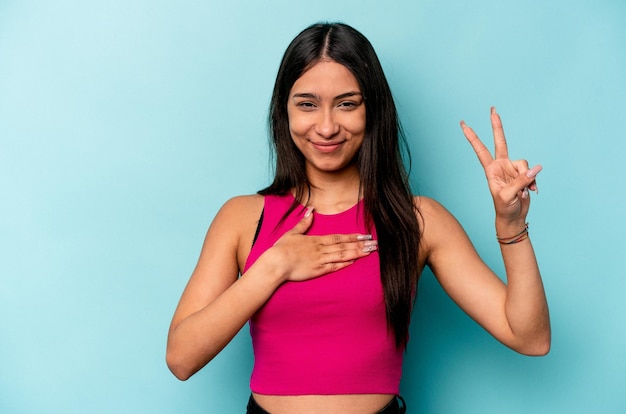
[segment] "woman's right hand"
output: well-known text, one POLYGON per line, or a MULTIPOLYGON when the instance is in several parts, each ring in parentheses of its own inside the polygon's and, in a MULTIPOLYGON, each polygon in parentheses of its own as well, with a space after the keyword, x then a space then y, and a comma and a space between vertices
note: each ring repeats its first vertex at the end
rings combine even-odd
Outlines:
POLYGON ((334 234, 319 236, 305 235, 313 221, 312 206, 307 211, 302 219, 290 230, 283 235, 266 254, 273 265, 283 277, 283 281, 302 281, 314 278, 345 268, 360 258, 367 256, 372 252, 377 250, 377 241, 372 239, 370 234, 334 234))
POLYGON ((255 195, 239 197, 230 200, 220 210, 210 227, 197 265, 184 291, 171 323, 167 348, 167 363, 171 370, 181 380, 187 379, 214 358, 230 341, 252 316, 271 296, 280 284, 288 280, 296 281, 311 279, 348 266, 359 258, 368 255, 378 247, 369 235, 349 234, 343 235, 305 236, 313 221, 311 211, 269 249, 239 278, 238 253, 243 243, 248 250, 263 204, 263 197, 255 195))

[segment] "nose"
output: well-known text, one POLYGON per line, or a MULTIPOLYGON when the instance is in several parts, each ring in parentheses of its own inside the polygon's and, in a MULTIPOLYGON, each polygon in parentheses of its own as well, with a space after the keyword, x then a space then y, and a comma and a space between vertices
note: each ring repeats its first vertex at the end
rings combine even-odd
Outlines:
POLYGON ((339 132, 339 124, 335 118, 334 112, 330 108, 320 111, 319 119, 317 120, 316 127, 316 133, 322 137, 326 139, 330 139, 339 132))

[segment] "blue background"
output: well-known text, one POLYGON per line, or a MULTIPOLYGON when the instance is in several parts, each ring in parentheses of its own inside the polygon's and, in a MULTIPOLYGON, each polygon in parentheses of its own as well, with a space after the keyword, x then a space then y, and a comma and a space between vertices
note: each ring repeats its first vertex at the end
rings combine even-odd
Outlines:
POLYGON ((489 106, 496 105, 503 118, 511 156, 544 165, 528 221, 550 301, 553 329, 553 351, 545 358, 521 357, 493 340, 450 301, 429 272, 423 274, 401 389, 414 413, 626 413, 626 338, 624 208, 626 133, 623 125, 626 94, 626 2, 615 0, 578 1, 430 0, 388 2, 320 0, 312 3, 280 1, 22 1, 0 0, 0 413, 243 413, 252 358, 247 328, 211 364, 187 382, 178 382, 167 370, 164 359, 167 328, 178 298, 195 264, 205 232, 218 208, 231 196, 255 192, 270 181, 265 118, 278 63, 287 44, 301 29, 318 20, 343 20, 363 32, 375 46, 394 92, 413 154, 412 182, 417 192, 438 199, 460 219, 486 261, 497 271, 503 271, 494 237, 492 205, 481 169, 457 124, 463 118, 490 144, 489 106))

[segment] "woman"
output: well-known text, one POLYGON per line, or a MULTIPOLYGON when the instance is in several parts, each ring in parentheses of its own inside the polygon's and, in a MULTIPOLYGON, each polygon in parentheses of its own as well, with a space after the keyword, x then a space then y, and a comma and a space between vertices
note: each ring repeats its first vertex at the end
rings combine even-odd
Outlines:
POLYGON ((222 207, 208 231, 201 255, 174 315, 168 337, 167 362, 174 375, 185 381, 217 355, 249 320, 255 355, 248 413, 385 413, 404 412, 398 397, 403 352, 408 339, 408 327, 419 274, 427 264, 451 298, 498 340, 522 354, 543 355, 550 349, 550 332, 548 310, 542 283, 525 222, 530 202, 528 190, 536 190, 535 177, 542 167, 528 168, 526 161, 509 161, 500 118, 493 108, 491 114, 495 143, 495 160, 470 127, 460 122, 485 171, 496 210, 496 229, 509 282, 505 285, 482 261, 456 219, 433 199, 412 196, 400 153, 400 129, 391 92, 372 46, 359 32, 344 24, 316 24, 302 31, 287 48, 278 73, 270 110, 270 126, 276 157, 276 173, 273 183, 258 194, 233 198, 222 207))

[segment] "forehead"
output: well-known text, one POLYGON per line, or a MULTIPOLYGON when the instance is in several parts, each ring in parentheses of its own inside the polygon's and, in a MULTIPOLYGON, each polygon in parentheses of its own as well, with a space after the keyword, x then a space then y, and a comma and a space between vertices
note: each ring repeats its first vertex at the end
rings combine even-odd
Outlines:
POLYGON ((348 91, 361 92, 359 84, 356 78, 350 70, 343 65, 331 60, 324 60, 318 62, 303 73, 296 81, 292 87, 291 94, 297 93, 312 92, 321 95, 328 93, 332 94, 338 91, 343 94, 348 91))

